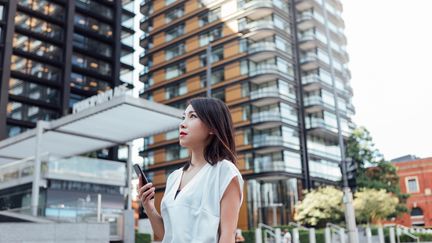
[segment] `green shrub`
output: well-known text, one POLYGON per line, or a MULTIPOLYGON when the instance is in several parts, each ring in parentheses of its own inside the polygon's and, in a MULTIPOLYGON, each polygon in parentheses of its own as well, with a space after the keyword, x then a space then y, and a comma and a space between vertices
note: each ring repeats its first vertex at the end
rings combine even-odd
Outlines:
POLYGON ((135 232, 135 243, 151 243, 151 235, 149 234, 144 234, 138 233, 136 230, 135 232))

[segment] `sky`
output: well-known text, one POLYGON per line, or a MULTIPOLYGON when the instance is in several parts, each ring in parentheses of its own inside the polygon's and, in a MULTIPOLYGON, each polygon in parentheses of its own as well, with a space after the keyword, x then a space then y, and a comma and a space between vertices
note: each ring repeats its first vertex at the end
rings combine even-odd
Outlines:
POLYGON ((345 31, 348 41, 347 50, 350 57, 349 67, 352 74, 351 84, 354 91, 353 103, 356 109, 354 121, 357 125, 366 127, 370 132, 376 147, 383 153, 384 157, 388 160, 408 154, 412 154, 422 158, 432 157, 432 71, 432 11, 432 1, 428 0, 343 0, 344 11, 342 16, 345 21, 345 31))

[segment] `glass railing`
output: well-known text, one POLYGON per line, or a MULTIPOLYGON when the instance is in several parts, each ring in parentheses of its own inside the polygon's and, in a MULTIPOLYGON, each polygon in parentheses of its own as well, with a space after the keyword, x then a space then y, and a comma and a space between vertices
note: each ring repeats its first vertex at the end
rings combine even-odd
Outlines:
POLYGON ((326 122, 324 119, 320 118, 308 118, 310 119, 306 119, 306 127, 307 129, 318 128, 323 128, 331 131, 337 133, 337 127, 334 126, 327 123, 326 122))
POLYGON ((317 161, 309 160, 309 165, 310 173, 312 177, 317 177, 326 179, 334 181, 339 181, 341 178, 341 171, 339 166, 335 163, 324 163, 317 161))
POLYGON ((252 0, 250 1, 239 1, 238 5, 240 9, 241 8, 246 9, 253 8, 257 8, 266 7, 270 8, 273 7, 273 1, 271 0, 252 0))
POLYGON ((261 89, 250 92, 250 95, 251 99, 256 99, 266 97, 279 97, 280 95, 279 91, 276 86, 275 88, 271 88, 261 89))
POLYGON ((253 70, 251 70, 249 71, 249 75, 252 76, 264 74, 269 73, 279 73, 279 70, 277 66, 273 64, 269 64, 265 65, 261 65, 257 67, 253 70))
POLYGON ((275 24, 273 21, 269 20, 257 20, 259 21, 254 21, 246 24, 242 26, 239 27, 240 31, 242 31, 246 29, 251 29, 268 28, 275 28, 275 24))
POLYGON ((247 169, 252 170, 256 173, 267 172, 279 171, 296 173, 300 173, 301 171, 301 167, 300 160, 298 164, 290 164, 283 161, 278 160, 274 161, 270 158, 265 157, 263 158, 257 158, 248 162, 247 167, 247 169))
POLYGON ((308 141, 308 151, 309 153, 328 158, 336 160, 340 160, 341 159, 340 152, 338 147, 330 147, 320 144, 318 144, 308 141))
POLYGON ((248 51, 251 53, 263 51, 276 51, 276 44, 272 42, 259 42, 251 44, 248 51))
POLYGON ((280 113, 272 111, 268 111, 270 112, 266 112, 252 113, 251 117, 251 121, 254 123, 260 122, 271 121, 281 121, 282 119, 282 117, 280 113))
POLYGON ((300 61, 302 63, 311 62, 318 61, 318 55, 314 53, 308 53, 306 54, 301 56, 300 61))
POLYGON ((264 135, 260 135, 258 136, 254 136, 253 140, 254 146, 254 147, 269 146, 283 146, 283 140, 282 136, 278 136, 270 135, 272 136, 264 135))

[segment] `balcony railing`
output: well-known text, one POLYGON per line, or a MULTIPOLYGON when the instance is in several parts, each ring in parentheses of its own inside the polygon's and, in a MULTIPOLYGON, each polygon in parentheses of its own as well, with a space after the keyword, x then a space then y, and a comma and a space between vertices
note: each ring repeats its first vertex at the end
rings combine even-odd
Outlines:
POLYGON ((263 135, 265 136, 261 135, 259 136, 255 136, 253 140, 254 146, 254 147, 271 146, 283 146, 283 139, 281 136, 277 136, 271 135, 272 136, 263 135))
POLYGON ((252 113, 251 117, 251 121, 254 123, 270 121, 282 121, 282 117, 280 113, 276 112, 261 112, 257 113, 252 113))
POLYGON ((263 51, 277 51, 276 44, 272 42, 258 42, 250 45, 249 49, 249 53, 253 53, 263 51))
POLYGON ((277 66, 272 64, 267 64, 269 65, 261 65, 256 68, 257 69, 251 70, 249 71, 249 75, 252 76, 260 75, 262 74, 273 73, 278 74, 279 72, 279 70, 277 66))
POLYGON ((280 171, 285 172, 300 173, 301 171, 301 165, 299 160, 297 164, 291 163, 293 164, 289 164, 283 161, 277 160, 273 160, 270 158, 265 157, 263 158, 257 158, 253 160, 250 161, 247 165, 247 169, 252 170, 256 173, 280 171))

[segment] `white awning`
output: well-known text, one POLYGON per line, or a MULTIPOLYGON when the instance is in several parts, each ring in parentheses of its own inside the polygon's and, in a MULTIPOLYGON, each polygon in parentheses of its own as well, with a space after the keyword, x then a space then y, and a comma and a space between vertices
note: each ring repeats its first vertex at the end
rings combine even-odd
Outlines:
MULTIPOLYGON (((124 144, 135 139, 153 135, 159 133, 169 131, 177 128, 180 122, 183 111, 172 107, 142 99, 125 95, 115 97, 105 103, 87 109, 75 114, 71 114, 49 122, 45 122, 44 132, 41 138, 40 153, 45 155, 45 153, 62 157, 74 156, 112 146, 124 144)), ((35 155, 37 129, 31 129, 19 135, 0 141, 0 164, 30 157, 35 155)))

